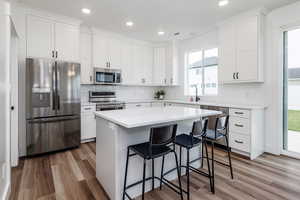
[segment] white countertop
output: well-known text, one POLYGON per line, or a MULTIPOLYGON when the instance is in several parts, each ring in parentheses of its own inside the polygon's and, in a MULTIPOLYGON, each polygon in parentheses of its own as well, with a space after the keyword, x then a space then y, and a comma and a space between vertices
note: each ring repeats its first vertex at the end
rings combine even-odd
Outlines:
POLYGON ((196 119, 201 117, 205 117, 215 115, 222 114, 222 112, 209 110, 197 109, 181 107, 148 107, 150 108, 129 109, 119 110, 107 111, 95 112, 96 116, 107 120, 127 128, 132 128, 152 125, 180 121, 185 120, 196 119))
POLYGON ((160 102, 164 103, 165 102, 170 103, 174 103, 192 105, 197 105, 216 106, 233 108, 250 109, 263 109, 267 107, 266 105, 262 105, 246 104, 242 104, 226 102, 212 102, 204 101, 196 102, 192 102, 181 100, 164 100, 146 99, 132 99, 134 100, 126 99, 121 100, 127 103, 145 103, 160 102))

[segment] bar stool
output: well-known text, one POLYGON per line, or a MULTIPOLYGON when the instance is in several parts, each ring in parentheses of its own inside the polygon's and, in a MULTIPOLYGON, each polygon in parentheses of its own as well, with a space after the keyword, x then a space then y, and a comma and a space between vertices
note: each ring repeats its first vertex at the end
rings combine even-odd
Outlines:
POLYGON ((177 155, 175 151, 175 145, 174 143, 176 135, 177 129, 177 124, 171 125, 151 128, 150 133, 150 137, 149 142, 128 146, 127 150, 127 154, 125 174, 124 182, 123 195, 123 200, 127 197, 131 200, 132 199, 125 190, 142 183, 142 200, 144 200, 145 186, 145 182, 152 179, 152 190, 154 190, 154 180, 157 179, 160 181, 160 190, 163 183, 181 196, 181 200, 183 200, 183 195, 180 176, 178 160, 177 155), (143 179, 128 186, 127 185, 127 174, 128 170, 129 158, 138 155, 144 159, 143 166, 143 179), (170 153, 174 153, 177 171, 179 186, 176 185, 164 178, 163 170, 164 166, 164 162, 165 156, 170 153), (162 157, 161 177, 156 177, 154 174, 154 159, 162 157), (152 160, 152 177, 147 178, 145 177, 146 167, 146 160, 152 160), (131 151, 134 153, 130 154, 130 152, 131 151))
MULTIPOLYGON (((215 187, 214 176, 214 162, 216 162, 222 165, 230 168, 231 179, 234 179, 233 174, 231 158, 231 148, 229 147, 228 134, 228 128, 229 116, 227 115, 223 115, 218 117, 217 117, 215 122, 215 126, 214 130, 208 129, 206 135, 205 134, 204 138, 211 143, 212 149, 211 147, 211 152, 212 156, 210 160, 212 160, 212 174, 213 188, 213 192, 215 187), (229 164, 224 163, 216 160, 214 158, 214 148, 215 142, 219 141, 220 140, 222 139, 225 138, 226 144, 226 150, 228 154, 229 164)), ((202 159, 203 157, 203 151, 202 153, 202 159)))
POLYGON ((187 189, 188 190, 184 191, 187 195, 187 199, 189 200, 190 198, 190 183, 189 170, 191 170, 201 175, 203 175, 209 178, 211 191, 213 192, 212 184, 212 180, 210 165, 208 155, 207 147, 207 143, 205 137, 204 137, 206 133, 208 123, 208 119, 202 119, 204 120, 196 121, 193 123, 193 127, 191 132, 190 135, 185 134, 177 135, 174 143, 180 147, 180 169, 185 167, 186 171, 187 181, 187 189), (190 151, 192 148, 201 146, 201 144, 205 147, 206 151, 207 164, 208 168, 208 173, 199 170, 189 165, 192 163, 199 160, 203 161, 202 157, 196 159, 192 161, 190 161, 190 151), (182 165, 181 164, 182 152, 182 148, 185 148, 187 152, 187 159, 186 166, 182 165))

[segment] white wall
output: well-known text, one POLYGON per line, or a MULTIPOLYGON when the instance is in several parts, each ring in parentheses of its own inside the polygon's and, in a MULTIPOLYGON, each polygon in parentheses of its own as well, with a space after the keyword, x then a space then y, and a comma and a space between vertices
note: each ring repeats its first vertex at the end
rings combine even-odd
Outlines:
POLYGON ((9 95, 9 71, 10 49, 10 27, 9 8, 9 4, 1 0, 0 1, 0 48, 0 108, 0 132, 1 136, 0 143, 0 199, 4 199, 8 198, 8 194, 10 185, 10 127, 9 122, 10 117, 9 104, 10 100, 9 95))

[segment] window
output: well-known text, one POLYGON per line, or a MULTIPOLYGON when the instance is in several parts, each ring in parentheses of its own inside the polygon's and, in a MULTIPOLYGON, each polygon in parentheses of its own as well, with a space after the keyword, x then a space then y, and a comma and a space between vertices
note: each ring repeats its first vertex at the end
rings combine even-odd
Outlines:
POLYGON ((185 83, 186 83, 185 95, 196 95, 196 87, 198 90, 198 95, 203 96, 208 96, 217 95, 218 91, 218 51, 217 47, 212 49, 207 49, 191 52, 186 55, 186 79, 185 83))

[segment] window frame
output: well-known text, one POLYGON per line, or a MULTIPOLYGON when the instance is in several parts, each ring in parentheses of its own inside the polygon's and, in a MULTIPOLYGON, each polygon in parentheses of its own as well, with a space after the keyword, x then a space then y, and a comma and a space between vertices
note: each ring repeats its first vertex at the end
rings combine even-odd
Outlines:
MULTIPOLYGON (((217 62, 216 64, 212 65, 206 65, 204 64, 205 60, 205 51, 212 49, 217 49, 219 52, 219 48, 217 47, 212 47, 210 48, 206 48, 196 49, 189 51, 186 53, 185 54, 185 80, 184 95, 187 96, 193 96, 193 95, 189 93, 190 84, 189 83, 189 70, 192 69, 189 65, 189 58, 190 54, 197 52, 202 52, 202 55, 201 66, 197 67, 194 67, 194 69, 201 69, 202 80, 201 85, 201 90, 199 93, 199 87, 198 89, 198 93, 200 97, 207 96, 205 97, 214 96, 218 96, 218 86, 217 88, 217 94, 205 94, 205 70, 203 69, 207 68, 217 66, 217 70, 219 67, 219 63, 217 62)), ((219 56, 218 54, 217 59, 219 56)), ((218 83, 216 84, 218 85, 218 83)))

